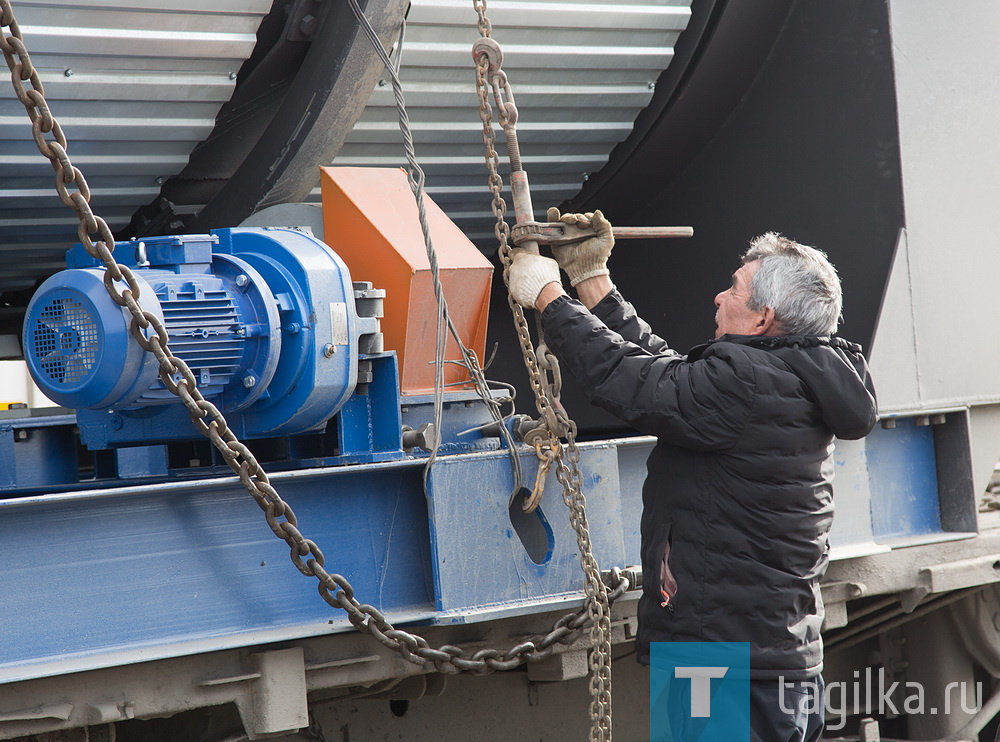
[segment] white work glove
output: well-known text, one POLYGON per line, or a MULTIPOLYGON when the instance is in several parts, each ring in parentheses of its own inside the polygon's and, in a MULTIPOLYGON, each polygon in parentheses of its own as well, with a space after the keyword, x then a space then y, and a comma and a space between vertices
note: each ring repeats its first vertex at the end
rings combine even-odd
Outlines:
POLYGON ((547 216, 549 222, 561 222, 586 228, 592 228, 597 232, 595 236, 581 242, 569 245, 552 247, 552 252, 559 265, 568 275, 571 285, 575 287, 582 281, 598 275, 609 275, 607 261, 613 249, 614 241, 611 224, 599 210, 591 213, 582 213, 561 214, 555 207, 548 209, 547 216))
POLYGON ((558 265, 555 260, 523 251, 516 251, 508 275, 508 284, 510 292, 515 301, 523 307, 531 309, 535 308, 535 303, 542 289, 549 283, 562 284, 558 265))

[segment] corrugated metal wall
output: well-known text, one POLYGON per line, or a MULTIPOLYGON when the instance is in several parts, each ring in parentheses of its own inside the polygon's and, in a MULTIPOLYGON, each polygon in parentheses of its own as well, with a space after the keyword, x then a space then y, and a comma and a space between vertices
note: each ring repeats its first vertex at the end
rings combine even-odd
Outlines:
MULTIPOLYGON (((85 174, 93 190, 92 205, 115 228, 125 226, 136 208, 151 201, 160 191, 159 181, 182 170, 193 147, 212 131, 220 106, 232 96, 236 72, 255 47, 257 26, 270 7, 270 0, 140 0, 97 2, 82 0, 15 0, 14 7, 33 61, 42 76, 46 96, 68 136, 71 159, 85 174)), ((35 147, 26 113, 5 81, 0 99, 0 255, 3 264, 0 292, 31 287, 37 278, 63 268, 63 253, 75 240, 76 218, 54 194, 52 169, 35 147)))
MULTIPOLYGON (((519 111, 518 129, 524 163, 531 179, 534 206, 544 214, 544 209, 576 194, 586 174, 602 168, 614 146, 630 133, 636 116, 650 101, 656 79, 671 61, 676 40, 690 18, 690 0, 619 3, 494 0, 487 5, 494 36, 505 51, 504 69, 508 74, 519 111)), ((428 192, 473 240, 489 245, 493 232, 471 48, 478 35, 476 14, 469 0, 414 0, 408 14, 400 71, 418 159, 427 174, 428 192)), ((385 79, 377 86, 363 115, 334 164, 393 166, 405 165, 391 85, 385 79)))

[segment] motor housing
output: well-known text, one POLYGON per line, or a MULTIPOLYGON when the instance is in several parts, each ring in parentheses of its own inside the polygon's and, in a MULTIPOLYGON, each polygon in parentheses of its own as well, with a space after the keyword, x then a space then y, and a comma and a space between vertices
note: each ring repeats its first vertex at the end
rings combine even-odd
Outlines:
MULTIPOLYGON (((191 367, 203 395, 223 411, 242 435, 255 437, 295 435, 322 427, 354 392, 358 382, 359 338, 366 353, 381 351, 378 317, 381 313, 380 292, 355 287, 345 264, 332 250, 309 235, 293 229, 222 229, 209 234, 149 238, 116 244, 115 259, 134 270, 140 290, 140 304, 162 320, 169 334, 171 352, 191 367), (367 316, 358 316, 358 291, 367 316)), ((189 438, 193 431, 177 398, 164 386, 155 357, 144 351, 130 334, 131 315, 112 301, 103 285, 103 269, 78 245, 67 254, 68 269, 45 280, 29 304, 24 329, 25 355, 32 377, 44 393, 59 404, 78 410, 82 436, 91 448, 189 438)))

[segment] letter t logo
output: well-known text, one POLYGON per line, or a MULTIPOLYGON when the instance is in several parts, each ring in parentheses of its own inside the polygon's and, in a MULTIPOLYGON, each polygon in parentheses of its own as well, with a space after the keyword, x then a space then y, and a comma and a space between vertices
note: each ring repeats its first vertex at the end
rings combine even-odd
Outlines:
POLYGON ((676 678, 689 678, 691 682, 691 718, 705 718, 711 716, 711 679, 725 677, 729 667, 683 667, 677 666, 674 673, 676 678))

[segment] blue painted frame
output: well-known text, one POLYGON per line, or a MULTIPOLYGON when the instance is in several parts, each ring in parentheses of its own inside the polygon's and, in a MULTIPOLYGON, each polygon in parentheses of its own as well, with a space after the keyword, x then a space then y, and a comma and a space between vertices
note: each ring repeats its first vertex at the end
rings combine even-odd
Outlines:
MULTIPOLYGON (((0 557, 2 564, 0 683, 187 654, 353 630, 348 621, 318 598, 315 581, 300 576, 289 563, 286 545, 271 534, 259 509, 233 477, 223 477, 0 499, 0 557)), ((399 625, 480 621, 580 604, 582 579, 576 546, 558 484, 550 476, 541 505, 554 531, 553 557, 541 566, 531 561, 512 528, 507 510, 512 481, 506 450, 443 456, 432 469, 425 496, 422 459, 277 472, 271 479, 296 511, 303 531, 323 548, 329 570, 340 570, 354 585, 359 599, 377 606, 399 625)), ((639 492, 621 492, 620 481, 642 481, 631 474, 622 478, 620 460, 636 461, 636 451, 651 447, 650 439, 582 444, 582 465, 595 555, 603 568, 638 562, 639 492)), ((534 478, 533 453, 523 451, 526 477, 534 478)))

